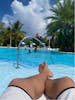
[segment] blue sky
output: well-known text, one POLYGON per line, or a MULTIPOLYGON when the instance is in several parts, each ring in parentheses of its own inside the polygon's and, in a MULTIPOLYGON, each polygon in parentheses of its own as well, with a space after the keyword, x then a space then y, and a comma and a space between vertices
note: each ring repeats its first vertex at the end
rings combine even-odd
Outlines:
POLYGON ((50 15, 52 15, 52 12, 49 11, 50 7, 55 4, 57 0, 0 0, 0 21, 2 21, 7 24, 5 25, 8 26, 9 22, 14 22, 18 20, 22 23, 24 24, 23 29, 25 31, 28 33, 33 33, 33 34, 38 32, 39 33, 43 34, 47 25, 47 21, 44 20, 44 18, 50 15))
MULTIPOLYGON (((4 14, 12 14, 12 10, 10 6, 13 0, 0 0, 0 20, 1 20, 4 14)), ((28 4, 30 0, 19 0, 17 1, 22 1, 24 5, 28 5, 28 4)))
MULTIPOLYGON (((10 6, 13 0, 0 0, 0 20, 1 20, 4 14, 12 14, 12 10, 10 6)), ((17 0, 23 2, 24 5, 28 5, 30 3, 28 2, 32 0, 17 0)), ((49 0, 49 1, 52 5, 58 0, 49 0)))

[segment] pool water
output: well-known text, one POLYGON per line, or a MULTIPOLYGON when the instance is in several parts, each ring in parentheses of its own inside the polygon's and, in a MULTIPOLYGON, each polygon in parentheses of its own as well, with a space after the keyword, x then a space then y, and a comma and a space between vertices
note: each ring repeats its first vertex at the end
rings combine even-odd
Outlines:
POLYGON ((45 49, 46 50, 39 50, 36 52, 35 53, 32 49, 31 51, 32 51, 30 54, 28 49, 26 50, 25 51, 22 47, 20 50, 20 60, 19 64, 20 68, 18 69, 14 68, 18 65, 16 65, 17 57, 17 49, 15 48, 0 48, 0 95, 4 92, 10 81, 15 78, 21 77, 23 78, 28 77, 32 75, 38 74, 38 64, 39 64, 45 61, 49 64, 49 69, 54 73, 54 77, 52 78, 59 78, 64 76, 68 76, 72 78, 75 82, 75 73, 74 60, 74 56, 75 54, 73 53, 60 53, 57 51, 49 51, 45 49))
MULTIPOLYGON (((26 50, 22 48, 20 50, 20 57, 19 64, 24 65, 22 66, 27 65, 28 65, 32 67, 36 67, 37 66, 41 63, 45 61, 46 62, 49 64, 60 64, 67 65, 73 67, 74 65, 74 58, 75 54, 73 53, 64 53, 56 51, 52 51, 44 49, 41 49, 40 51, 40 49, 36 52, 35 53, 32 49, 30 54, 27 48, 27 50, 26 50)), ((16 63, 17 59, 17 49, 15 48, 0 48, 0 60, 6 61, 14 63, 16 63)))

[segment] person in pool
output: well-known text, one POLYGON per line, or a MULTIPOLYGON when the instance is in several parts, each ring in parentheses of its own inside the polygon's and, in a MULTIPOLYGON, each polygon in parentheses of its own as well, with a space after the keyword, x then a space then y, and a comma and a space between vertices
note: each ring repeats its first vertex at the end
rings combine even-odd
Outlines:
POLYGON ((32 76, 28 78, 19 78, 12 80, 6 90, 0 98, 0 100, 36 100, 41 97, 44 92, 45 94, 49 99, 47 100, 75 100, 75 84, 72 79, 68 77, 64 77, 59 79, 51 79, 52 76, 53 78, 53 73, 48 69, 48 65, 45 63, 41 64, 39 66, 39 74, 32 76))
POLYGON ((35 47, 34 50, 34 52, 37 52, 37 47, 35 47))

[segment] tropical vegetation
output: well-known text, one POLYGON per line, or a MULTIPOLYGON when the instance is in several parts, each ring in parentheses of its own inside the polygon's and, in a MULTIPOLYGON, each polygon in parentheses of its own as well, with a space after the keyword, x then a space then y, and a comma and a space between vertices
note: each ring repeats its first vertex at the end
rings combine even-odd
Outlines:
POLYGON ((21 30, 23 25, 23 24, 18 21, 16 21, 16 22, 12 24, 10 23, 9 27, 5 27, 5 24, 1 22, 0 23, 0 45, 3 46, 11 46, 9 47, 14 46, 18 46, 19 41, 25 36, 25 32, 24 32, 21 30))
MULTIPOLYGON (((60 51, 73 52, 74 52, 74 0, 63 0, 62 4, 60 1, 61 0, 58 0, 57 4, 53 6, 50 10, 53 13, 52 16, 49 16, 45 19, 47 20, 51 20, 49 24, 47 25, 46 29, 47 33, 46 31, 47 35, 46 33, 47 36, 44 38, 40 37, 36 37, 39 39, 47 45, 48 45, 48 41, 46 37, 49 36, 47 37, 51 37, 50 46, 53 48, 59 48, 60 51)), ((10 23, 9 27, 5 27, 5 24, 1 22, 0 23, 0 46, 18 46, 18 45, 20 41, 25 35, 26 32, 22 31, 23 24, 19 21, 17 21, 13 23, 10 23)), ((30 43, 30 41, 27 42, 30 43)))
POLYGON ((62 4, 60 1, 59 1, 55 6, 50 9, 53 13, 53 15, 46 18, 47 20, 51 19, 51 21, 48 25, 46 29, 47 29, 47 36, 51 36, 52 37, 51 40, 51 47, 58 48, 60 49, 58 50, 73 52, 74 50, 74 0, 64 0, 62 4))

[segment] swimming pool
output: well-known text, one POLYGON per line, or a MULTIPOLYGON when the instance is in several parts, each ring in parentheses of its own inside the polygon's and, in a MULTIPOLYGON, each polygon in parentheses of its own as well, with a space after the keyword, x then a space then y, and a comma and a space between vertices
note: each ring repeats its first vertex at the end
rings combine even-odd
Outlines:
MULTIPOLYGON (((26 50, 22 48, 20 50, 20 59, 19 64, 24 65, 22 66, 27 65, 28 65, 32 67, 36 67, 37 66, 41 63, 45 61, 46 62, 49 64, 57 64, 68 65, 70 68, 70 66, 73 67, 74 65, 74 58, 75 54, 73 53, 64 53, 56 51, 52 51, 45 49, 40 49, 36 52, 35 53, 32 49, 30 54, 28 51, 28 49, 26 50)), ((17 59, 17 49, 15 48, 0 48, 0 60, 1 60, 9 62, 16 63, 17 59)))
POLYGON ((70 77, 75 81, 75 74, 74 59, 74 54, 72 53, 60 53, 57 51, 40 50, 36 51, 38 52, 33 52, 33 49, 31 53, 28 52, 28 48, 27 50, 25 50, 22 48, 19 50, 21 51, 20 54, 20 62, 19 64, 20 68, 18 69, 14 68, 16 67, 17 55, 17 49, 15 48, 0 48, 0 96, 4 91, 5 89, 8 85, 11 80, 15 78, 22 77, 22 78, 25 77, 23 78, 33 75, 38 74, 38 66, 37 68, 38 64, 39 64, 45 61, 49 64, 49 69, 54 73, 54 77, 52 78, 57 78, 65 76, 69 76, 70 77))

